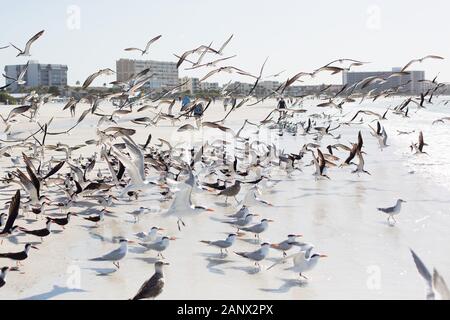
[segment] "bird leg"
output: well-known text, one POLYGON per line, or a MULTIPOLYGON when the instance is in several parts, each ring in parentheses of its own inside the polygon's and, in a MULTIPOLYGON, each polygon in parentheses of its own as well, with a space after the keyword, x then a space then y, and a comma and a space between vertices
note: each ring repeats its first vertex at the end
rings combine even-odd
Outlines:
POLYGON ((308 278, 301 273, 299 274, 300 276, 301 277, 305 279, 308 280, 308 278))

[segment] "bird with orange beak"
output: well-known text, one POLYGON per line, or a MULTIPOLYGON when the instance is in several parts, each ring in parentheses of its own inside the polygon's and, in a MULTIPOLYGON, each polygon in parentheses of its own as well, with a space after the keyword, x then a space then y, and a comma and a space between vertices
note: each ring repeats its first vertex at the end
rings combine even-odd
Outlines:
POLYGON ((300 246, 304 244, 304 243, 297 242, 297 238, 302 237, 302 235, 300 234, 288 234, 287 239, 277 244, 271 244, 271 248, 279 250, 283 252, 283 257, 287 257, 286 251, 290 250, 294 245, 300 246))
POLYGON ((268 268, 268 270, 277 265, 283 263, 288 259, 292 258, 293 263, 292 267, 286 268, 286 270, 290 270, 295 272, 299 274, 303 279, 308 279, 304 274, 304 273, 313 269, 317 264, 320 259, 328 256, 324 254, 312 253, 313 246, 311 244, 306 251, 301 248, 299 252, 286 257, 277 262, 268 268))

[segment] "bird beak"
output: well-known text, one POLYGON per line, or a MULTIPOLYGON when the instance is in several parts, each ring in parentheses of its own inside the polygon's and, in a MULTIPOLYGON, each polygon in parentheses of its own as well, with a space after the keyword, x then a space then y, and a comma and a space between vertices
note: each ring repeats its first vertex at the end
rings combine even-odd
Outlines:
POLYGON ((269 220, 271 219, 267 220, 267 222, 276 222, 273 220, 269 220))
POLYGON ((324 257, 328 257, 328 256, 324 254, 320 254, 319 257, 324 258, 324 257))
POLYGON ((208 212, 213 212, 216 210, 212 209, 209 208, 205 210, 208 212))
POLYGON ((303 235, 301 234, 298 234, 294 236, 298 237, 303 237, 303 235))
POLYGON ((166 229, 162 228, 157 228, 158 231, 164 231, 166 229))
POLYGON ((111 197, 115 200, 118 200, 118 198, 114 196, 111 197))
POLYGON ((166 262, 164 262, 163 265, 170 265, 170 263, 166 262))
POLYGON ((40 249, 35 246, 31 246, 31 248, 38 250, 40 249))
POLYGON ((258 214, 253 214, 253 216, 261 216, 258 214))
POLYGON ((279 246, 278 244, 271 244, 270 247, 273 248, 277 249, 279 246))
POLYGON ((175 237, 170 237, 169 240, 177 240, 177 238, 175 237))
POLYGON ((131 244, 135 244, 137 242, 130 240, 126 241, 131 244))
POLYGON ((78 214, 76 213, 71 213, 72 216, 78 216, 78 214))

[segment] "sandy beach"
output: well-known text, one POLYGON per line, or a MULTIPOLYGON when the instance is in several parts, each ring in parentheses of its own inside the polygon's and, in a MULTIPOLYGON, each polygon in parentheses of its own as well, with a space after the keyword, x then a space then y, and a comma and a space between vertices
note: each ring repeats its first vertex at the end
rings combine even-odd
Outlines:
MULTIPOLYGON (((273 205, 251 205, 250 212, 275 220, 261 236, 262 240, 271 243, 281 242, 290 233, 303 234, 302 240, 315 244, 315 251, 328 255, 308 275, 308 280, 299 280, 298 275, 285 269, 291 265, 291 260, 268 270, 269 266, 282 257, 281 251, 271 249, 268 259, 263 260, 261 272, 255 272, 252 262, 242 258, 231 251, 255 250, 258 246, 250 233, 238 238, 227 257, 221 258, 217 249, 203 244, 199 241, 221 239, 236 229, 219 221, 227 214, 235 213, 238 206, 232 198, 226 207, 222 198, 213 193, 194 191, 193 203, 207 205, 215 210, 186 220, 186 227, 179 231, 175 219, 163 215, 169 204, 161 204, 153 194, 142 196, 137 203, 126 199, 118 199, 98 227, 82 218, 101 208, 79 198, 70 211, 78 213, 64 230, 58 226, 53 226, 53 233, 41 243, 37 237, 20 235, 0 245, 0 252, 19 251, 26 242, 38 243, 39 250, 32 250, 20 271, 9 271, 7 284, 0 292, 0 299, 129 299, 153 273, 156 252, 144 252, 139 245, 130 245, 129 254, 117 271, 111 262, 96 262, 88 260, 118 247, 115 238, 121 236, 133 240, 137 232, 146 232, 153 226, 165 228, 164 234, 177 237, 163 254, 170 265, 165 268, 166 287, 158 299, 424 299, 425 286, 416 269, 408 248, 413 248, 430 267, 435 266, 445 279, 450 279, 450 256, 446 254, 450 245, 448 230, 450 226, 449 206, 450 201, 449 164, 444 155, 450 150, 447 125, 430 125, 445 108, 436 101, 432 109, 420 110, 418 116, 406 120, 391 113, 383 124, 389 136, 388 147, 381 151, 367 124, 340 127, 337 133, 341 134, 340 143, 356 142, 359 129, 364 137, 365 165, 371 175, 350 174, 352 167, 332 168, 327 172, 331 180, 314 180, 313 166, 304 166, 289 177, 281 170, 271 172, 271 177, 283 180, 260 197, 273 205), (394 226, 389 226, 385 216, 375 208, 392 206, 399 197, 407 201, 394 226), (418 130, 423 130, 428 146, 428 155, 413 156, 409 148, 411 141, 417 141, 418 130), (134 223, 133 217, 127 213, 142 206, 154 209, 134 223), (417 130, 412 135, 398 136, 396 130, 417 130)), ((128 120, 138 117, 134 113, 118 119, 118 125, 139 130, 132 138, 139 143, 144 143, 149 133, 153 135, 152 144, 163 138, 175 145, 180 142, 190 142, 198 146, 203 142, 224 137, 216 130, 205 128, 194 134, 176 132, 179 126, 189 122, 183 121, 174 126, 166 119, 156 127, 137 126, 128 120)), ((277 135, 278 130, 261 129, 257 137, 251 128, 243 132, 243 136, 272 143, 287 153, 297 153, 311 138, 306 136, 277 135)), ((55 132, 69 128, 89 105, 78 104, 76 117, 71 119, 68 110, 62 111, 63 104, 48 103, 41 108, 38 120, 42 124, 55 117, 48 131, 55 132)), ((261 122, 276 105, 276 101, 269 100, 252 107, 246 106, 232 113, 224 124, 236 131, 245 119, 261 122)), ((90 115, 68 135, 48 136, 46 144, 63 143, 73 145, 96 137, 97 118, 90 115)), ((387 107, 400 102, 398 97, 364 105, 356 103, 346 104, 344 111, 350 117, 361 107, 381 112, 387 107)), ((12 132, 20 132, 11 139, 25 136, 37 128, 37 123, 28 123, 21 118, 20 124, 13 124, 12 132)), ((45 219, 35 219, 33 214, 17 220, 20 226, 33 229, 45 226, 45 219)), ((219 120, 224 114, 222 102, 217 101, 210 108, 203 121, 219 120)), ((100 152, 100 146, 90 145, 73 152, 72 158, 100 152)), ((297 115, 299 121, 307 119, 307 115, 325 110, 311 107, 318 101, 306 100, 304 106, 309 112, 297 115)), ((9 187, 1 191, 1 203, 9 201, 16 188, 9 187)), ((93 179, 99 168, 107 175, 106 164, 98 158, 96 167, 90 174, 93 179)), ((2 168, 12 168, 11 159, 3 156, 0 160, 2 168)), ((64 153, 46 150, 46 157, 65 158, 64 153)), ((321 148, 338 141, 326 135, 321 142, 321 148)), ((245 185, 237 198, 241 201, 250 187, 245 185)), ((59 209, 51 208, 46 213, 54 216, 61 215, 59 209)), ((102 112, 112 112, 112 106, 101 105, 102 112)), ((2 258, 0 264, 13 266, 14 262, 2 258)), ((5 116, 11 107, 2 106, 0 112, 5 116)), ((312 160, 309 154, 301 162, 306 165, 312 160)), ((339 150, 340 164, 347 153, 339 150)), ((333 114, 339 111, 326 109, 326 113, 333 114)), ((118 195, 120 191, 112 188, 112 194, 118 195)), ((180 110, 178 102, 173 110, 180 110)))

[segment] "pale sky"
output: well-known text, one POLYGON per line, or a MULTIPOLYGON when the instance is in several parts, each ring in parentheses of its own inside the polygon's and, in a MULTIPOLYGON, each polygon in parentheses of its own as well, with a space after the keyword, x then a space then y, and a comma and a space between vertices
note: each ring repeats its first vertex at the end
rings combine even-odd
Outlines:
MULTIPOLYGON (((256 74, 265 58, 269 57, 265 71, 266 75, 288 70, 275 80, 284 81, 289 76, 301 71, 309 72, 337 58, 354 58, 372 63, 356 70, 389 70, 393 67, 405 65, 409 60, 431 54, 442 55, 446 60, 429 60, 420 65, 416 65, 411 69, 424 70, 429 80, 439 73, 439 81, 450 81, 450 47, 447 37, 450 32, 448 18, 450 3, 444 0, 410 1, 376 1, 354 0, 340 1, 264 0, 252 1, 234 0, 218 1, 196 0, 120 0, 23 0, 7 2, 0 12, 2 31, 0 35, 0 47, 11 42, 22 48, 29 38, 44 28, 46 33, 32 46, 30 58, 16 57, 16 49, 0 50, 0 69, 9 64, 24 64, 29 59, 47 63, 67 64, 69 68, 68 78, 69 84, 84 80, 87 76, 101 68, 115 68, 115 61, 120 58, 141 58, 139 53, 122 51, 125 47, 135 46, 143 48, 149 39, 161 33, 162 38, 153 44, 145 59, 175 61, 174 53, 180 54, 199 45, 212 43, 216 49, 233 33, 234 37, 225 51, 225 55, 237 54, 236 58, 225 63, 256 74)), ((319 82, 341 83, 341 75, 322 77, 306 84, 319 82)), ((180 76, 202 76, 207 73, 206 69, 196 73, 183 70, 186 64, 180 68, 180 76)), ((208 80, 222 83, 230 79, 230 75, 216 75, 208 80)), ((102 77, 96 84, 113 81, 115 77, 102 77)))

